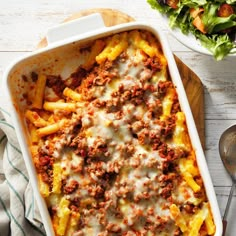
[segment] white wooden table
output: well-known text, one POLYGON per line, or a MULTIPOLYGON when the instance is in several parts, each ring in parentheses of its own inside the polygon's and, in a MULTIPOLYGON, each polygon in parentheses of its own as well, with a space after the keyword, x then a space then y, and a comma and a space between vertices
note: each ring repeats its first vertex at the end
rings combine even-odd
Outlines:
MULTIPOLYGON (((164 27, 154 10, 152 10, 145 0, 61 0, 9 0, 5 1, 1 0, 0 3, 0 80, 2 77, 3 71, 10 62, 18 57, 35 49, 37 44, 45 35, 48 28, 57 25, 73 13, 86 9, 93 8, 113 8, 126 13, 138 20, 142 20, 148 23, 159 25, 167 35, 172 49, 175 54, 199 76, 204 86, 205 98, 205 107, 206 147, 205 152, 210 172, 212 178, 221 212, 223 216, 231 184, 231 180, 228 175, 223 166, 218 153, 218 143, 221 133, 229 126, 236 123, 236 58, 227 58, 223 61, 217 62, 211 57, 199 54, 190 50, 182 45, 171 36, 164 27)), ((232 236, 236 235, 236 190, 228 217, 228 222, 227 235, 232 236)))

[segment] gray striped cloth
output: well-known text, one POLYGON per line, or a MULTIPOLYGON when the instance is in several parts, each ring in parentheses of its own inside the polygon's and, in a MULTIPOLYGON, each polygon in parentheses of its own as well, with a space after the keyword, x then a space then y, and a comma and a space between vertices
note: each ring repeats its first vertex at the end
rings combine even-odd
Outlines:
POLYGON ((0 236, 10 236, 8 235, 17 236, 39 236, 46 235, 41 219, 31 186, 20 148, 16 137, 14 127, 11 121, 11 116, 8 110, 7 102, 5 100, 2 94, 2 90, 0 87, 0 236))

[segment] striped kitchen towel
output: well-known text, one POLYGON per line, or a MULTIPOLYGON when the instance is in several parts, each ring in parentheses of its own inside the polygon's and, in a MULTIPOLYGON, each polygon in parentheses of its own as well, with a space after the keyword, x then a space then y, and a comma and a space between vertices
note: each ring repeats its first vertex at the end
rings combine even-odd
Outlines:
POLYGON ((11 120, 11 116, 8 110, 7 102, 2 93, 3 90, 0 87, 0 160, 0 236, 22 236, 20 235, 29 236, 34 235, 32 236, 46 235, 41 219, 31 186, 25 165, 23 160, 22 155, 11 120))

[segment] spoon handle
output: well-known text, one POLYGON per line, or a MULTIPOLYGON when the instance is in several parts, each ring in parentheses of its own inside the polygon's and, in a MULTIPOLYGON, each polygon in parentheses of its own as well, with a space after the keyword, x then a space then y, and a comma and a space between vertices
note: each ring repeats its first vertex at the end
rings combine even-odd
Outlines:
POLYGON ((225 220, 221 221, 223 222, 223 232, 222 236, 225 236, 226 234, 227 221, 225 220))
POLYGON ((234 181, 231 187, 230 192, 227 203, 225 210, 224 217, 223 215, 223 220, 226 220, 228 213, 231 202, 233 195, 234 190, 235 188, 235 184, 236 184, 234 181))
POLYGON ((229 209, 233 195, 234 190, 235 188, 235 184, 236 184, 234 181, 231 187, 227 203, 225 210, 225 212, 223 218, 223 236, 225 235, 226 231, 227 221, 227 217, 229 209))

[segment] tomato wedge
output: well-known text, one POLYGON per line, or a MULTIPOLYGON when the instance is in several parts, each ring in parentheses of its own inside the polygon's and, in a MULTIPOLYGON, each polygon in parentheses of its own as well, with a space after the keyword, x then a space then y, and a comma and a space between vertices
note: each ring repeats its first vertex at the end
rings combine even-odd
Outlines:
POLYGON ((221 5, 219 9, 217 14, 218 14, 219 17, 227 17, 233 14, 234 14, 234 10, 232 6, 226 3, 225 3, 221 5))

